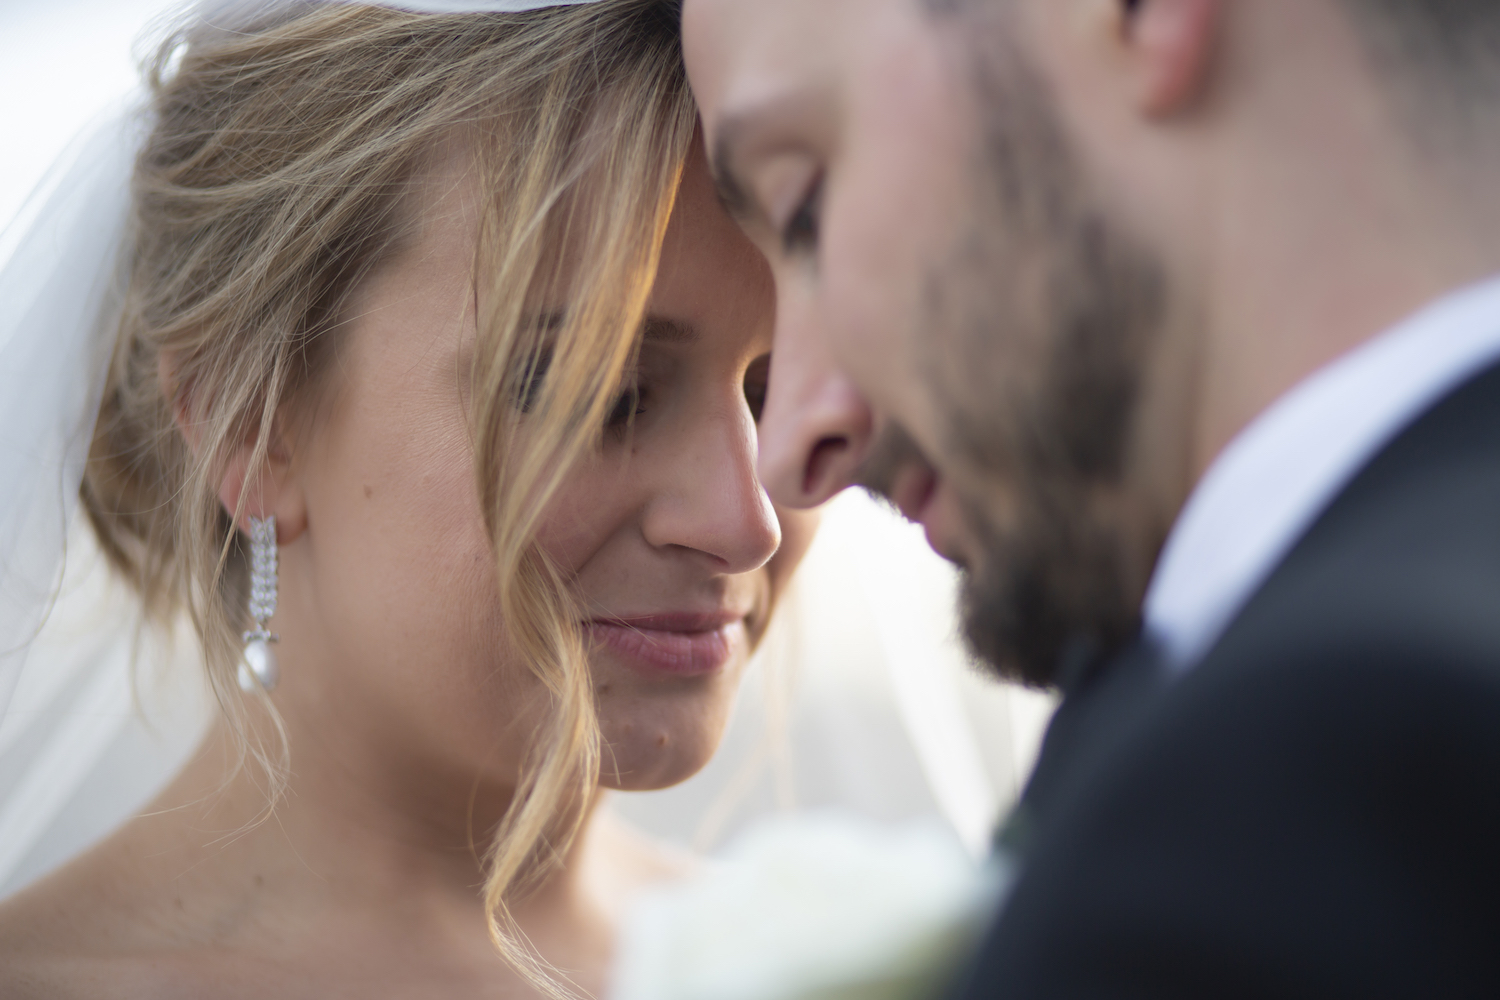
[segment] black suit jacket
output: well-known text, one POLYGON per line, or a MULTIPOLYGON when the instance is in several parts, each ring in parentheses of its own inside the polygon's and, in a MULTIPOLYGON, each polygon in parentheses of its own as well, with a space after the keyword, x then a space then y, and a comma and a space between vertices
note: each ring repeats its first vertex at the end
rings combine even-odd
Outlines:
POLYGON ((1022 860, 1021 876, 958 992, 963 998, 1106 997, 1319 998, 1500 997, 1500 368, 1491 368, 1443 399, 1376 456, 1324 512, 1195 669, 1170 681, 1141 647, 1080 684, 1061 707, 1008 836, 1022 860))

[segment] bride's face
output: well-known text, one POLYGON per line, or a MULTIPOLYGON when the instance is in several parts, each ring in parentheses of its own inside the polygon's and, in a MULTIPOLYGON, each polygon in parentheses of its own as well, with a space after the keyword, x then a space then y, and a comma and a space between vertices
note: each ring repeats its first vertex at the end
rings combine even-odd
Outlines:
MULTIPOLYGON (((295 447, 274 506, 281 522, 281 600, 272 628, 280 633, 283 680, 274 697, 291 724, 344 753, 370 753, 382 777, 425 795, 467 797, 476 779, 502 788, 513 781, 547 705, 541 685, 514 652, 498 607, 495 561, 477 501, 467 393, 475 330, 470 263, 477 225, 471 188, 457 171, 436 170, 419 199, 420 236, 365 283, 351 312, 307 431, 295 447)), ((770 343, 773 297, 765 265, 721 210, 701 160, 693 159, 672 219, 635 377, 641 396, 630 430, 607 430, 602 449, 584 459, 546 512, 537 543, 574 584, 587 618, 591 670, 605 742, 604 784, 629 789, 661 788, 689 776, 706 762, 720 740, 741 670, 778 594, 811 538, 812 521, 773 509, 755 476, 755 405, 770 343)))

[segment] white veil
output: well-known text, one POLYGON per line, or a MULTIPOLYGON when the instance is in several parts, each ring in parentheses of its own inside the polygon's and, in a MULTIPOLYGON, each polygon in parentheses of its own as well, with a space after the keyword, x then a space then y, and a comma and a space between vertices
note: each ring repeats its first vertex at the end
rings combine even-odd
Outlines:
MULTIPOLYGON (((139 98, 129 98, 87 137, 75 143, 0 236, 0 898, 65 860, 139 809, 183 762, 207 725, 212 710, 189 642, 146 641, 139 660, 154 667, 138 677, 134 669, 138 608, 108 572, 77 514, 78 492, 119 307, 121 250, 127 237, 130 170, 148 121, 139 98)), ((944 817, 970 848, 980 851, 996 814, 1026 772, 1048 705, 1037 696, 981 683, 970 675, 952 636, 953 577, 914 533, 859 495, 835 503, 781 629, 761 660, 783 668, 745 696, 724 751, 703 774, 676 790, 619 798, 620 810, 655 833, 708 846, 755 815, 788 802, 846 805, 885 819, 925 812, 944 817), (761 694, 776 689, 788 663, 796 677, 789 695, 761 694)), ((520 11, 594 0, 375 0, 381 5, 432 13, 520 11)), ((218 26, 291 0, 205 0, 196 10, 218 26)))
POLYGON ((69 154, 72 163, 60 173, 52 190, 41 189, 0 239, 0 457, 0 621, 0 705, 7 701, 55 592, 65 550, 65 538, 77 501, 108 354, 108 329, 118 310, 120 248, 125 236, 133 152, 138 142, 138 115, 128 111, 109 122, 69 154))

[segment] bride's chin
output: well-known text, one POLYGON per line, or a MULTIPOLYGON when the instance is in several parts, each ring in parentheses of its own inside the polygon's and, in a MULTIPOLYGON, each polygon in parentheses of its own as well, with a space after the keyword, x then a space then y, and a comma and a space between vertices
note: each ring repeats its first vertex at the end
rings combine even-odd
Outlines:
POLYGON ((623 792, 648 792, 662 790, 683 783, 701 771, 707 762, 707 757, 687 762, 675 756, 669 760, 653 761, 654 767, 631 767, 622 759, 619 771, 614 770, 611 760, 607 759, 600 775, 599 786, 605 790, 623 792))
POLYGON ((726 729, 733 692, 733 685, 706 685, 710 690, 700 690, 695 697, 684 697, 680 690, 676 697, 650 698, 627 696, 612 706, 607 697, 601 706, 600 723, 603 746, 600 783, 603 787, 624 791, 647 791, 669 787, 686 780, 702 769, 716 752, 726 729))

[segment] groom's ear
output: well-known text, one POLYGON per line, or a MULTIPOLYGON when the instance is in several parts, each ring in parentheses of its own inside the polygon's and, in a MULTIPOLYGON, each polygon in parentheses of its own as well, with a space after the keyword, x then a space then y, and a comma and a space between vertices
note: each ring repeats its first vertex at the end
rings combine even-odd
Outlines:
MULTIPOLYGON (((279 544, 285 544, 301 534, 306 527, 307 513, 304 495, 293 474, 291 440, 284 422, 279 416, 273 423, 262 461, 251 471, 260 432, 260 426, 252 427, 229 454, 217 491, 221 505, 241 530, 248 530, 247 518, 276 516, 279 544)), ((175 424, 194 456, 202 460, 203 437, 201 424, 192 416, 191 391, 179 385, 173 358, 164 352, 158 362, 158 377, 164 396, 170 403, 175 424)))
POLYGON ((1111 16, 1118 19, 1115 32, 1138 109, 1151 116, 1168 116, 1191 107, 1205 91, 1223 9, 1223 0, 1113 0, 1111 16))

